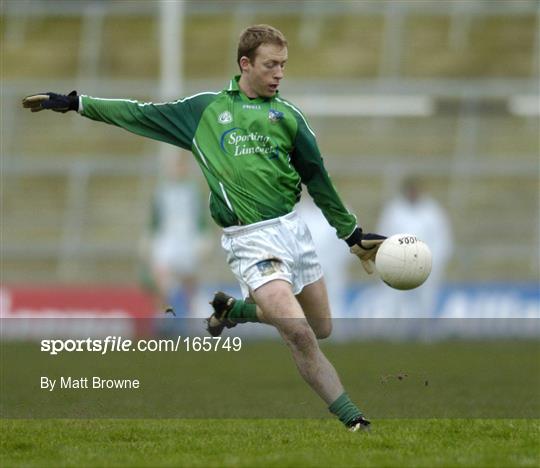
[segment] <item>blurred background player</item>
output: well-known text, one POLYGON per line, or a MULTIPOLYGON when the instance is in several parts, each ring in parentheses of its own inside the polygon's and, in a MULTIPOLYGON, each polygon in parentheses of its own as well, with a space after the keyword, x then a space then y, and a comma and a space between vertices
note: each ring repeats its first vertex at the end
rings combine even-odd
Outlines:
POLYGON ((179 152, 165 153, 162 163, 162 174, 153 199, 147 253, 148 270, 151 275, 151 286, 156 296, 156 307, 163 312, 168 306, 172 307, 177 317, 189 317, 193 315, 192 305, 198 284, 198 270, 207 242, 205 226, 205 213, 197 180, 192 177, 189 161, 185 155, 179 152))
POLYGON ((410 176, 403 180, 399 194, 388 202, 382 212, 378 225, 379 230, 390 235, 401 233, 413 233, 430 247, 432 254, 432 270, 428 279, 421 287, 405 293, 385 286, 381 286, 384 303, 385 313, 395 317, 405 316, 412 317, 432 317, 435 313, 441 285, 453 248, 453 239, 450 220, 446 212, 439 202, 424 190, 421 178, 410 176))

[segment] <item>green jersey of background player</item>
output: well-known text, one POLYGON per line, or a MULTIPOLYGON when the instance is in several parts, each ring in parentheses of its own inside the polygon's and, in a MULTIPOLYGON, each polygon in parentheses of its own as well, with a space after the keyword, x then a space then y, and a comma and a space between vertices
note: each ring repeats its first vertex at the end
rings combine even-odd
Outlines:
POLYGON ((367 272, 372 273, 372 263, 383 236, 363 233, 340 199, 325 169, 313 132, 302 113, 292 104, 279 96, 278 91, 288 56, 287 41, 281 32, 267 24, 248 27, 240 36, 237 59, 240 72, 222 92, 205 92, 170 103, 143 103, 122 99, 101 99, 73 93, 66 95, 46 93, 27 96, 22 104, 34 112, 46 109, 62 112, 74 110, 86 117, 118 126, 137 134, 191 150, 200 166, 211 191, 210 208, 213 219, 231 236, 244 236, 244 250, 250 250, 252 243, 263 242, 272 253, 271 259, 250 251, 239 260, 232 248, 228 261, 239 280, 247 289, 249 298, 237 300, 219 291, 211 303, 215 311, 208 320, 208 331, 216 337, 225 328, 247 321, 268 323, 276 327, 290 348, 299 371, 305 380, 329 406, 330 410, 351 430, 367 429, 370 423, 347 395, 334 368, 321 351, 316 338, 326 338, 331 332, 331 315, 324 281, 317 261, 309 268, 312 275, 299 286, 290 279, 297 276, 314 251, 311 240, 291 214, 300 197, 302 182, 339 237, 345 240, 353 253, 358 256, 367 272), (242 269, 232 265, 247 259, 255 266, 253 277, 243 277, 242 269), (291 262, 286 250, 307 252, 291 262), (295 233, 296 238, 282 239, 285 228, 295 233))

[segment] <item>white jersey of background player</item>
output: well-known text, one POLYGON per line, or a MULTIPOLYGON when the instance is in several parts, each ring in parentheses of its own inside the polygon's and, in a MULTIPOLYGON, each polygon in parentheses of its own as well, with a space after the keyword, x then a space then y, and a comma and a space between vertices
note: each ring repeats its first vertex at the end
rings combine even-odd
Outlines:
POLYGON ((439 203, 432 197, 422 192, 420 181, 412 177, 406 179, 402 186, 400 195, 390 201, 384 208, 378 226, 379 231, 391 235, 399 233, 410 233, 414 234, 428 245, 432 253, 432 270, 429 278, 421 287, 407 292, 396 291, 384 286, 385 301, 384 302, 385 312, 388 316, 427 317, 433 316, 445 270, 453 249, 452 235, 450 222, 446 213, 439 203))
POLYGON ((155 193, 152 215, 152 236, 151 253, 152 275, 161 299, 162 307, 169 304, 173 295, 181 293, 184 299, 182 307, 188 310, 177 310, 178 315, 189 316, 193 296, 197 285, 197 273, 201 251, 201 221, 202 217, 201 196, 197 182, 189 178, 189 168, 186 160, 180 155, 176 155, 167 158, 164 176, 155 193))
POLYGON ((310 196, 304 191, 300 203, 296 206, 296 210, 307 225, 311 233, 315 245, 318 258, 322 267, 333 314, 336 317, 346 317, 354 314, 346 308, 346 292, 348 284, 348 270, 352 257, 342 246, 343 241, 337 238, 335 232, 323 215, 321 211, 314 203, 310 196))

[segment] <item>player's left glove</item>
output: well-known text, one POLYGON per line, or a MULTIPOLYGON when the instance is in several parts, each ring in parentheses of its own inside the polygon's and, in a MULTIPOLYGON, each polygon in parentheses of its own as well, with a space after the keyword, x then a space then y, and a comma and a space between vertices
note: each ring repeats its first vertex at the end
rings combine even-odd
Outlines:
POLYGON ((64 113, 71 110, 78 111, 79 105, 79 97, 76 91, 73 91, 67 95, 58 94, 50 92, 32 95, 25 97, 22 102, 24 108, 30 108, 31 112, 38 112, 45 109, 49 109, 58 112, 64 113))
POLYGON ((363 233, 361 228, 357 227, 349 237, 345 239, 350 248, 350 252, 358 256, 365 271, 369 274, 373 274, 373 265, 378 248, 387 237, 378 234, 370 233, 363 233))

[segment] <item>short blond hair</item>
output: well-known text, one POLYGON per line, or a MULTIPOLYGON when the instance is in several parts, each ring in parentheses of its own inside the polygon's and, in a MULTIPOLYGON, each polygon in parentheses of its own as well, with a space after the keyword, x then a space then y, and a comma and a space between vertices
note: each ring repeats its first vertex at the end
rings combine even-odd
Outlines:
POLYGON ((256 25, 250 26, 241 33, 239 40, 237 54, 237 62, 240 68, 240 59, 244 56, 248 58, 252 64, 254 61, 258 47, 264 44, 273 44, 282 47, 287 47, 287 40, 281 31, 267 24, 256 25))

